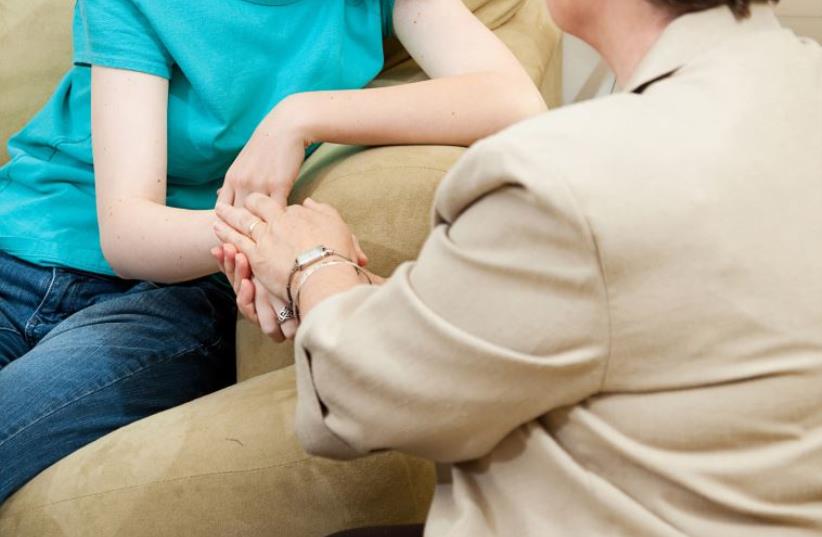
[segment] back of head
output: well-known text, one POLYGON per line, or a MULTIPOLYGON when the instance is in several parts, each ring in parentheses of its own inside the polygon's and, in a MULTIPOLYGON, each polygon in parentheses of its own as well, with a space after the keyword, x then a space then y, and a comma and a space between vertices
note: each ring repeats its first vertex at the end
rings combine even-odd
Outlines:
POLYGON ((780 0, 649 0, 651 3, 668 8, 678 15, 696 11, 700 11, 726 5, 731 9, 737 18, 744 18, 750 16, 750 6, 754 3, 778 3, 780 0))

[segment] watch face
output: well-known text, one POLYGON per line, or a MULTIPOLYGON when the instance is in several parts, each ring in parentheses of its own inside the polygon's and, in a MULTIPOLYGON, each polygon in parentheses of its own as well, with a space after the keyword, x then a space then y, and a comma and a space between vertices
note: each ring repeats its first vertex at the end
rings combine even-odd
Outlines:
POLYGON ((324 257, 326 250, 325 246, 317 246, 299 255, 296 259, 296 263, 301 267, 316 261, 324 257))

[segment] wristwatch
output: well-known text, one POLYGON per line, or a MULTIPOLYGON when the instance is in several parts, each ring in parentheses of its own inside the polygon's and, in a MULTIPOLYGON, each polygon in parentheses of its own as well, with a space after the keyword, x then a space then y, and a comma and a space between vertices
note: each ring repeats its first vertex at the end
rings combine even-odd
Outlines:
POLYGON ((289 303, 293 304, 292 289, 292 284, 295 276, 299 272, 310 266, 315 264, 325 258, 333 256, 339 257, 349 262, 353 261, 335 251, 322 245, 319 245, 298 255, 295 260, 293 267, 288 280, 287 292, 289 303))

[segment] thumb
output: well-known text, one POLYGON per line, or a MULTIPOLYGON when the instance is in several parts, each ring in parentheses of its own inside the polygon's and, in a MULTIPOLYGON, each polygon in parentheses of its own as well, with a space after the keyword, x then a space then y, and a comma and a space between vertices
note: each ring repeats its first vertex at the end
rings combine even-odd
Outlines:
POLYGON ((232 186, 227 182, 218 190, 217 203, 222 203, 228 205, 232 205, 234 200, 235 194, 232 186))
POLYGON ((282 210, 286 209, 288 204, 288 200, 289 192, 285 190, 280 189, 276 189, 270 193, 269 197, 277 203, 282 210))

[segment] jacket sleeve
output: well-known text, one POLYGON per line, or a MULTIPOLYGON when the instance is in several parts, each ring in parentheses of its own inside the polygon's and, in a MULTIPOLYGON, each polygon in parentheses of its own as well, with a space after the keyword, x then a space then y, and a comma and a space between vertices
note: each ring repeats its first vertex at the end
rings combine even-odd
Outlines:
POLYGON ((384 449, 395 449, 442 462, 460 462, 480 458, 518 427, 558 407, 577 403, 600 390, 608 356, 608 315, 605 292, 594 241, 568 189, 558 182, 541 188, 538 195, 515 177, 504 177, 508 173, 492 151, 471 150, 445 181, 464 194, 450 192, 446 184, 439 194, 446 199, 464 198, 451 221, 440 219, 416 262, 402 265, 382 288, 360 287, 327 300, 309 313, 297 337, 296 362, 299 395, 297 414, 298 436, 308 452, 334 458, 349 458, 384 449))

